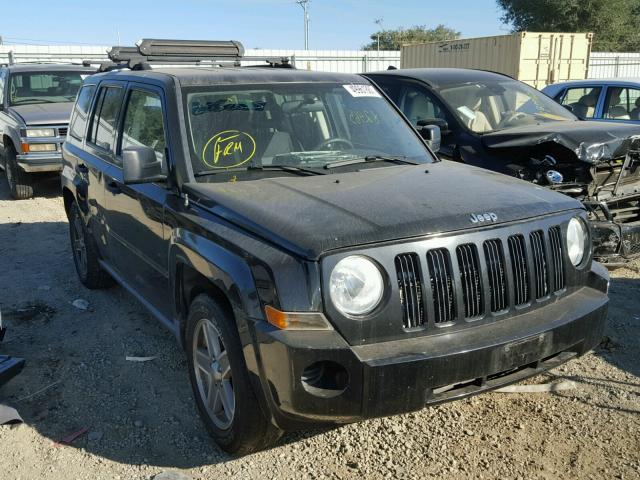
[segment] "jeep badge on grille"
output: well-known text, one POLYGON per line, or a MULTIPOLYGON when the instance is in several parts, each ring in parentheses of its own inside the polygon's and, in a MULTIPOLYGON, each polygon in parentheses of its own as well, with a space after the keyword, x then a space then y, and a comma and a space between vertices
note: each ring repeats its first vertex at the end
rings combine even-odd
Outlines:
POLYGON ((496 214, 492 212, 486 212, 488 213, 483 213, 471 214, 470 219, 471 223, 490 222, 496 222, 498 218, 496 214))

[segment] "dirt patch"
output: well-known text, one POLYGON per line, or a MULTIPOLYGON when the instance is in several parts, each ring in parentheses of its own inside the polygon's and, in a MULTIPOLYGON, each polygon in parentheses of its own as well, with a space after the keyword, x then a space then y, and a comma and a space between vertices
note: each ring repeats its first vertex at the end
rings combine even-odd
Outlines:
POLYGON ((613 271, 609 327, 605 342, 597 350, 528 383, 571 380, 577 388, 547 393, 491 393, 405 415, 336 428, 287 434, 275 448, 240 459, 231 459, 212 444, 198 418, 187 377, 185 357, 173 338, 121 288, 88 292, 76 280, 63 205, 54 182, 39 198, 23 201, 9 201, 3 178, 0 187, 0 303, 9 331, 1 351, 28 359, 24 372, 0 389, 0 399, 17 407, 27 423, 17 427, 0 427, 0 477, 10 479, 41 478, 148 479, 161 472, 178 471, 195 479, 244 478, 534 478, 640 478, 640 264, 613 271), (157 357, 145 362, 126 361, 126 356, 157 357), (85 310, 72 305, 79 298, 89 303, 85 310), (26 307, 33 308, 24 315, 6 314, 26 307))

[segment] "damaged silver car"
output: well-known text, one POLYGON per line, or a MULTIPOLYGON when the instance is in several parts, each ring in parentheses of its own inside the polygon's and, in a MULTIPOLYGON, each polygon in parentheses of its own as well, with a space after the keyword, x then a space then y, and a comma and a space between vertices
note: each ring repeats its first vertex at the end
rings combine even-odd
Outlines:
POLYGON ((616 266, 640 255, 640 126, 583 121, 547 96, 523 83, 501 74, 476 70, 428 69, 395 70, 368 74, 397 105, 418 129, 434 126, 440 127, 442 139, 439 155, 443 158, 467 163, 514 176, 566 194, 582 201, 588 209, 591 222, 595 257, 609 266, 616 266))

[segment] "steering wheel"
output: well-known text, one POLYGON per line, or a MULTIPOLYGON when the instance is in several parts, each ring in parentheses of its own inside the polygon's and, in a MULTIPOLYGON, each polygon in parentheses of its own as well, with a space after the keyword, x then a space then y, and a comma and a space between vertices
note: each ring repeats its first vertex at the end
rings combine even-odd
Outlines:
POLYGON ((521 112, 517 112, 511 111, 513 112, 504 112, 508 115, 500 121, 498 125, 498 128, 509 126, 510 123, 518 119, 526 117, 526 114, 525 114, 521 112))
POLYGON ((349 149, 353 149, 354 147, 353 143, 345 138, 336 137, 334 138, 330 138, 319 143, 315 148, 315 150, 324 150, 331 145, 336 143, 344 145, 349 149))

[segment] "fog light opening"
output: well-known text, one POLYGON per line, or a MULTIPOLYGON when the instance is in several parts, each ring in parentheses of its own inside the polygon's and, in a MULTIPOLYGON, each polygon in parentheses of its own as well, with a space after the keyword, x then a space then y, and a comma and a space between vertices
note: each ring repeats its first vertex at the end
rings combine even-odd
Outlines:
POLYGON ((343 393, 347 388, 349 381, 349 376, 345 368, 336 362, 328 361, 319 361, 308 366, 303 372, 301 376, 301 382, 305 390, 312 395, 325 398, 330 398, 335 397, 343 393))

